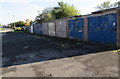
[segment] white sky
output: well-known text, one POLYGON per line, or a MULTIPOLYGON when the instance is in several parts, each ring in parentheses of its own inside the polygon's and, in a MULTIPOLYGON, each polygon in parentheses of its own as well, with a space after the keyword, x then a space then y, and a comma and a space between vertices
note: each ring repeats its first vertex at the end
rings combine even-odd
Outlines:
MULTIPOLYGON (((74 5, 81 13, 82 14, 88 14, 92 12, 96 11, 95 7, 103 2, 107 1, 105 0, 0 0, 0 22, 1 24, 5 24, 5 25, 12 22, 17 21, 21 21, 19 20, 26 21, 24 20, 29 19, 33 20, 36 18, 34 17, 38 15, 37 11, 43 12, 42 11, 44 8, 57 6, 57 4, 59 1, 63 1, 69 3, 70 5, 74 5), (13 15, 15 16, 13 19, 13 15)), ((120 0, 118 0, 111 0, 111 2, 116 2, 120 0)))

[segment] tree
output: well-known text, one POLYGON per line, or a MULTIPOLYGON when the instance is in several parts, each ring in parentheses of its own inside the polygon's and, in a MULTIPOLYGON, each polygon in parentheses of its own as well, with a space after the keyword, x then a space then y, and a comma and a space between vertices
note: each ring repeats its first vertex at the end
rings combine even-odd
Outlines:
POLYGON ((21 27, 25 25, 24 21, 20 21, 15 23, 16 27, 21 27))
POLYGON ((65 17, 68 17, 78 15, 80 15, 78 9, 77 11, 73 5, 72 6, 67 4, 67 3, 62 2, 58 2, 58 6, 53 8, 52 13, 54 17, 55 15, 56 20, 57 19, 65 17))
POLYGON ((120 2, 116 2, 112 4, 110 1, 106 1, 106 2, 101 3, 103 4, 97 5, 96 9, 99 10, 103 10, 113 8, 118 7, 119 3, 120 2))
POLYGON ((113 5, 109 2, 111 1, 105 1, 107 2, 103 2, 101 5, 97 5, 96 9, 97 7, 97 10, 102 10, 112 8, 113 5))
POLYGON ((76 9, 75 8, 72 4, 72 6, 67 4, 67 3, 62 2, 58 2, 58 6, 52 8, 52 7, 44 9, 40 15, 35 17, 37 18, 36 19, 37 23, 41 23, 46 22, 53 20, 62 18, 67 17, 78 15, 80 15, 78 10, 76 9))
POLYGON ((120 1, 113 4, 114 7, 119 7, 120 5, 120 1))
POLYGON ((50 21, 52 18, 52 13, 51 15, 52 8, 45 8, 39 16, 37 16, 37 20, 35 20, 39 23, 50 21))
POLYGON ((34 22, 31 20, 30 23, 30 25, 34 22))
POLYGON ((15 23, 15 27, 21 27, 25 25, 24 21, 20 21, 16 22, 10 23, 7 25, 10 26, 12 29, 14 26, 15 23))
POLYGON ((29 26, 31 21, 32 20, 27 19, 25 23, 25 26, 29 26))
POLYGON ((8 26, 10 26, 12 29, 14 27, 14 23, 9 23, 8 26))

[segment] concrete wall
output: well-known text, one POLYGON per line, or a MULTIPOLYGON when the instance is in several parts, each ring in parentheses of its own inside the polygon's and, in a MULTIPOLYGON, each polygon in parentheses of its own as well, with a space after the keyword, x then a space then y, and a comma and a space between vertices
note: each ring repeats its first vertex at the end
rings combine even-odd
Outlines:
POLYGON ((120 49, 120 7, 118 10, 118 19, 117 23, 118 21, 117 33, 117 47, 119 47, 120 49))

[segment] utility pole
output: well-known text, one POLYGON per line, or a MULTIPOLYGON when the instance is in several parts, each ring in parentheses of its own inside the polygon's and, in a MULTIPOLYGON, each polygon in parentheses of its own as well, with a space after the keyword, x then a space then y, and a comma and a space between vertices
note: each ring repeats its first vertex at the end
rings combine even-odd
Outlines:
MULTIPOLYGON (((13 16, 14 22, 15 20, 14 16, 15 18, 14 14, 13 16)), ((15 28, 15 21, 14 24, 13 28, 15 28)))
POLYGON ((36 11, 38 12, 38 17, 40 15, 40 11, 36 11))

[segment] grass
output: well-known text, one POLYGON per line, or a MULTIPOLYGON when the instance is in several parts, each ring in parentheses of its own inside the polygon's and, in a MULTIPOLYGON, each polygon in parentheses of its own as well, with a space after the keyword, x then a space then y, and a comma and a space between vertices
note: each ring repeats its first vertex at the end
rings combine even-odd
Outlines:
POLYGON ((0 29, 2 31, 5 29, 1 28, 0 29))
POLYGON ((115 53, 119 53, 120 51, 120 49, 118 49, 113 52, 115 53))
POLYGON ((21 27, 15 27, 15 30, 21 30, 21 27))

